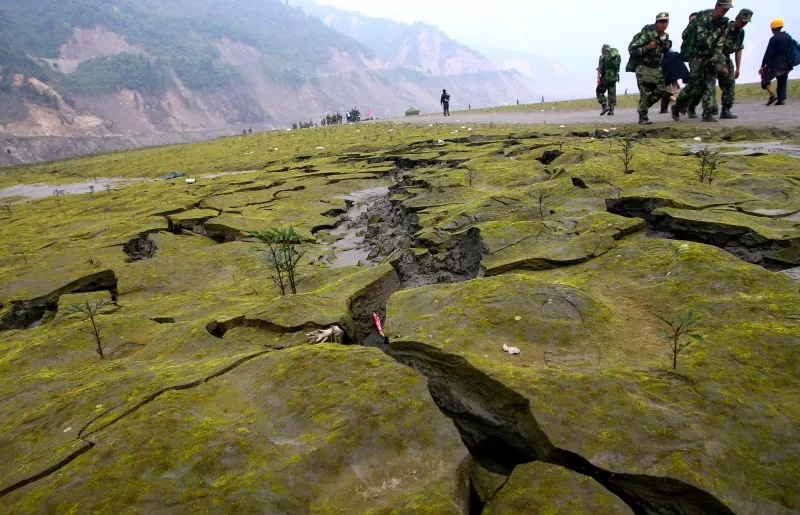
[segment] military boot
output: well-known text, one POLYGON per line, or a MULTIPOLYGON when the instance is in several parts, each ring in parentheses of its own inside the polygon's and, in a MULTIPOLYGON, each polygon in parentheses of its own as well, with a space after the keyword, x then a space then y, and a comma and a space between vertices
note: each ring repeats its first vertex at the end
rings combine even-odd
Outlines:
POLYGON ((608 116, 614 116, 614 108, 609 108, 607 115, 608 116))
POLYGON ((695 107, 689 107, 688 110, 688 118, 693 119, 697 118, 698 116, 696 113, 695 107))
POLYGON ((713 109, 712 109, 711 113, 713 116, 717 116, 720 114, 719 107, 718 105, 714 105, 713 109))
POLYGON ((639 117, 638 123, 642 125, 648 125, 652 124, 652 120, 651 122, 647 114, 640 114, 639 117))
POLYGON ((602 105, 602 109, 600 115, 600 116, 604 115, 610 111, 610 110, 606 105, 602 105))
POLYGON ((731 112, 731 106, 723 106, 722 111, 720 117, 722 119, 736 119, 739 117, 738 116, 731 112))
POLYGON ((676 122, 680 120, 680 113, 679 108, 677 104, 673 104, 671 108, 671 113, 672 119, 676 122))
POLYGON ((705 122, 710 122, 715 123, 719 121, 718 119, 713 116, 714 115, 708 114, 709 115, 704 114, 702 118, 702 121, 705 122))

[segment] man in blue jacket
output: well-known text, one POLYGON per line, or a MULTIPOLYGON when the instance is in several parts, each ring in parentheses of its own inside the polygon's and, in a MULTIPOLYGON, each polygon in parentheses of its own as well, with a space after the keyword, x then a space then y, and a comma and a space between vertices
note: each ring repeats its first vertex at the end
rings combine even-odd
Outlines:
POLYGON ((664 77, 665 84, 665 88, 668 94, 663 97, 661 101, 661 109, 660 114, 668 113, 668 109, 670 102, 675 100, 675 96, 680 92, 681 88, 679 81, 682 81, 685 85, 690 77, 690 73, 679 52, 672 50, 672 40, 667 41, 668 51, 662 55, 661 66, 664 77))
POLYGON ((780 18, 772 21, 770 26, 773 34, 769 42, 763 58, 760 71, 762 88, 770 94, 767 105, 784 105, 787 97, 787 88, 788 74, 793 70, 789 65, 789 56, 793 42, 791 36, 783 31, 784 23, 780 18), (773 78, 777 78, 777 97, 771 89, 771 82, 773 78))

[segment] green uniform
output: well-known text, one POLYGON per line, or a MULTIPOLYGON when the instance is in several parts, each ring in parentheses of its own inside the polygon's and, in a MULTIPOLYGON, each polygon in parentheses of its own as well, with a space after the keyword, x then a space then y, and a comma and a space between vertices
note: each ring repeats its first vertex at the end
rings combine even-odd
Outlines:
POLYGON ((723 43, 727 37, 729 22, 727 18, 713 19, 713 11, 709 10, 700 13, 695 21, 694 33, 695 48, 689 60, 690 74, 689 82, 679 95, 673 109, 673 117, 677 119, 677 111, 685 111, 688 107, 696 105, 702 100, 703 106, 703 119, 711 119, 714 101, 716 78, 726 66, 726 58, 723 52, 723 43))
MULTIPOLYGON (((721 102, 723 110, 730 110, 735 101, 735 70, 734 63, 730 56, 744 48, 745 29, 737 30, 733 28, 733 21, 727 33, 723 46, 723 52, 726 57, 726 67, 729 71, 727 75, 719 73, 717 77, 722 94, 721 102)), ((713 96, 712 100, 716 105, 716 98, 713 96)))
POLYGON ((640 98, 638 107, 639 121, 645 123, 648 119, 648 111, 651 106, 660 101, 667 93, 665 87, 664 79, 660 64, 662 54, 667 51, 668 34, 658 35, 655 29, 655 25, 647 25, 631 42, 628 49, 632 59, 627 69, 634 68, 640 93, 640 98), (658 44, 653 48, 647 48, 653 40, 658 44))
POLYGON ((600 81, 596 89, 596 95, 598 101, 605 110, 607 108, 613 111, 617 104, 616 85, 619 80, 619 61, 614 57, 619 55, 617 49, 610 49, 600 56, 597 70, 599 73, 600 81))

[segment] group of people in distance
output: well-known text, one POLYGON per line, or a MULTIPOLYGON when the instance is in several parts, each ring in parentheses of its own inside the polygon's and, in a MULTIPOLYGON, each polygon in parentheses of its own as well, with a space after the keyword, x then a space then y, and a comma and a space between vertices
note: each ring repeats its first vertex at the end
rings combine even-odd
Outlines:
MULTIPOLYGON (((742 8, 732 21, 725 16, 733 6, 732 2, 718 0, 713 8, 693 13, 682 35, 682 44, 679 52, 672 49, 672 43, 666 31, 669 25, 669 13, 663 11, 657 15, 654 24, 647 25, 634 36, 628 47, 629 59, 625 71, 635 73, 640 94, 640 98, 637 110, 640 124, 651 124, 647 112, 656 103, 661 102, 661 113, 667 113, 670 103, 672 119, 679 122, 681 114, 696 119, 696 107, 702 103, 702 121, 707 122, 718 122, 717 115, 724 120, 738 118, 732 111, 735 100, 735 82, 740 75, 745 33, 744 28, 752 21, 753 11, 742 8), (716 82, 722 90, 721 107, 716 102, 716 82), (681 90, 680 81, 686 86, 681 90)), ((786 101, 788 75, 792 70, 793 45, 798 45, 784 30, 783 19, 775 19, 769 24, 773 34, 765 52, 760 70, 762 88, 770 94, 766 105, 784 105, 786 101), (777 79, 777 91, 773 91, 771 81, 777 79)), ((608 45, 603 45, 597 71, 597 100, 602 105, 601 115, 613 115, 616 104, 616 84, 619 80, 621 61, 618 50, 608 45)))

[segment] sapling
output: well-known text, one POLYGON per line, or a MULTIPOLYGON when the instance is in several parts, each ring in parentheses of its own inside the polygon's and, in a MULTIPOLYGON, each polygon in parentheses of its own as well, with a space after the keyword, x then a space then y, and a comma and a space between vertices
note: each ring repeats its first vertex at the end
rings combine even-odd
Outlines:
POLYGON ((711 185, 717 174, 719 166, 723 161, 721 154, 721 150, 712 150, 707 146, 698 152, 698 156, 700 157, 700 165, 698 171, 698 177, 701 183, 707 182, 711 185))
POLYGON ((95 350, 103 360, 105 346, 103 343, 95 318, 101 308, 113 303, 111 301, 103 300, 91 302, 87 298, 84 304, 73 304, 67 307, 64 317, 71 314, 78 314, 84 317, 91 322, 91 328, 87 332, 93 336, 95 340, 95 350))
POLYGON ((621 138, 620 142, 621 154, 619 157, 623 164, 623 173, 631 173, 630 164, 635 156, 635 155, 632 151, 632 149, 635 144, 635 140, 630 136, 621 138))
POLYGON ((545 217, 545 210, 550 211, 547 207, 547 201, 552 195, 549 190, 539 190, 534 193, 534 199, 536 200, 541 221, 543 221, 545 217))
POLYGON ((292 227, 286 229, 271 228, 250 234, 265 244, 264 248, 253 247, 253 250, 265 253, 265 260, 268 265, 276 274, 273 278, 280 288, 282 295, 286 295, 287 285, 293 294, 297 294, 297 280, 296 271, 299 261, 306 251, 298 249, 304 244, 302 238, 292 227))
POLYGON ((7 212, 9 217, 12 216, 12 212, 11 203, 10 201, 5 201, 3 204, 3 209, 7 212))
POLYGON ((677 368, 678 354, 695 341, 701 341, 705 338, 697 333, 693 332, 693 327, 697 320, 694 317, 693 313, 689 310, 685 315, 676 317, 670 320, 660 314, 656 316, 669 327, 669 329, 659 328, 660 336, 669 342, 672 355, 673 371, 677 368), (681 342, 682 338, 685 341, 681 342))

